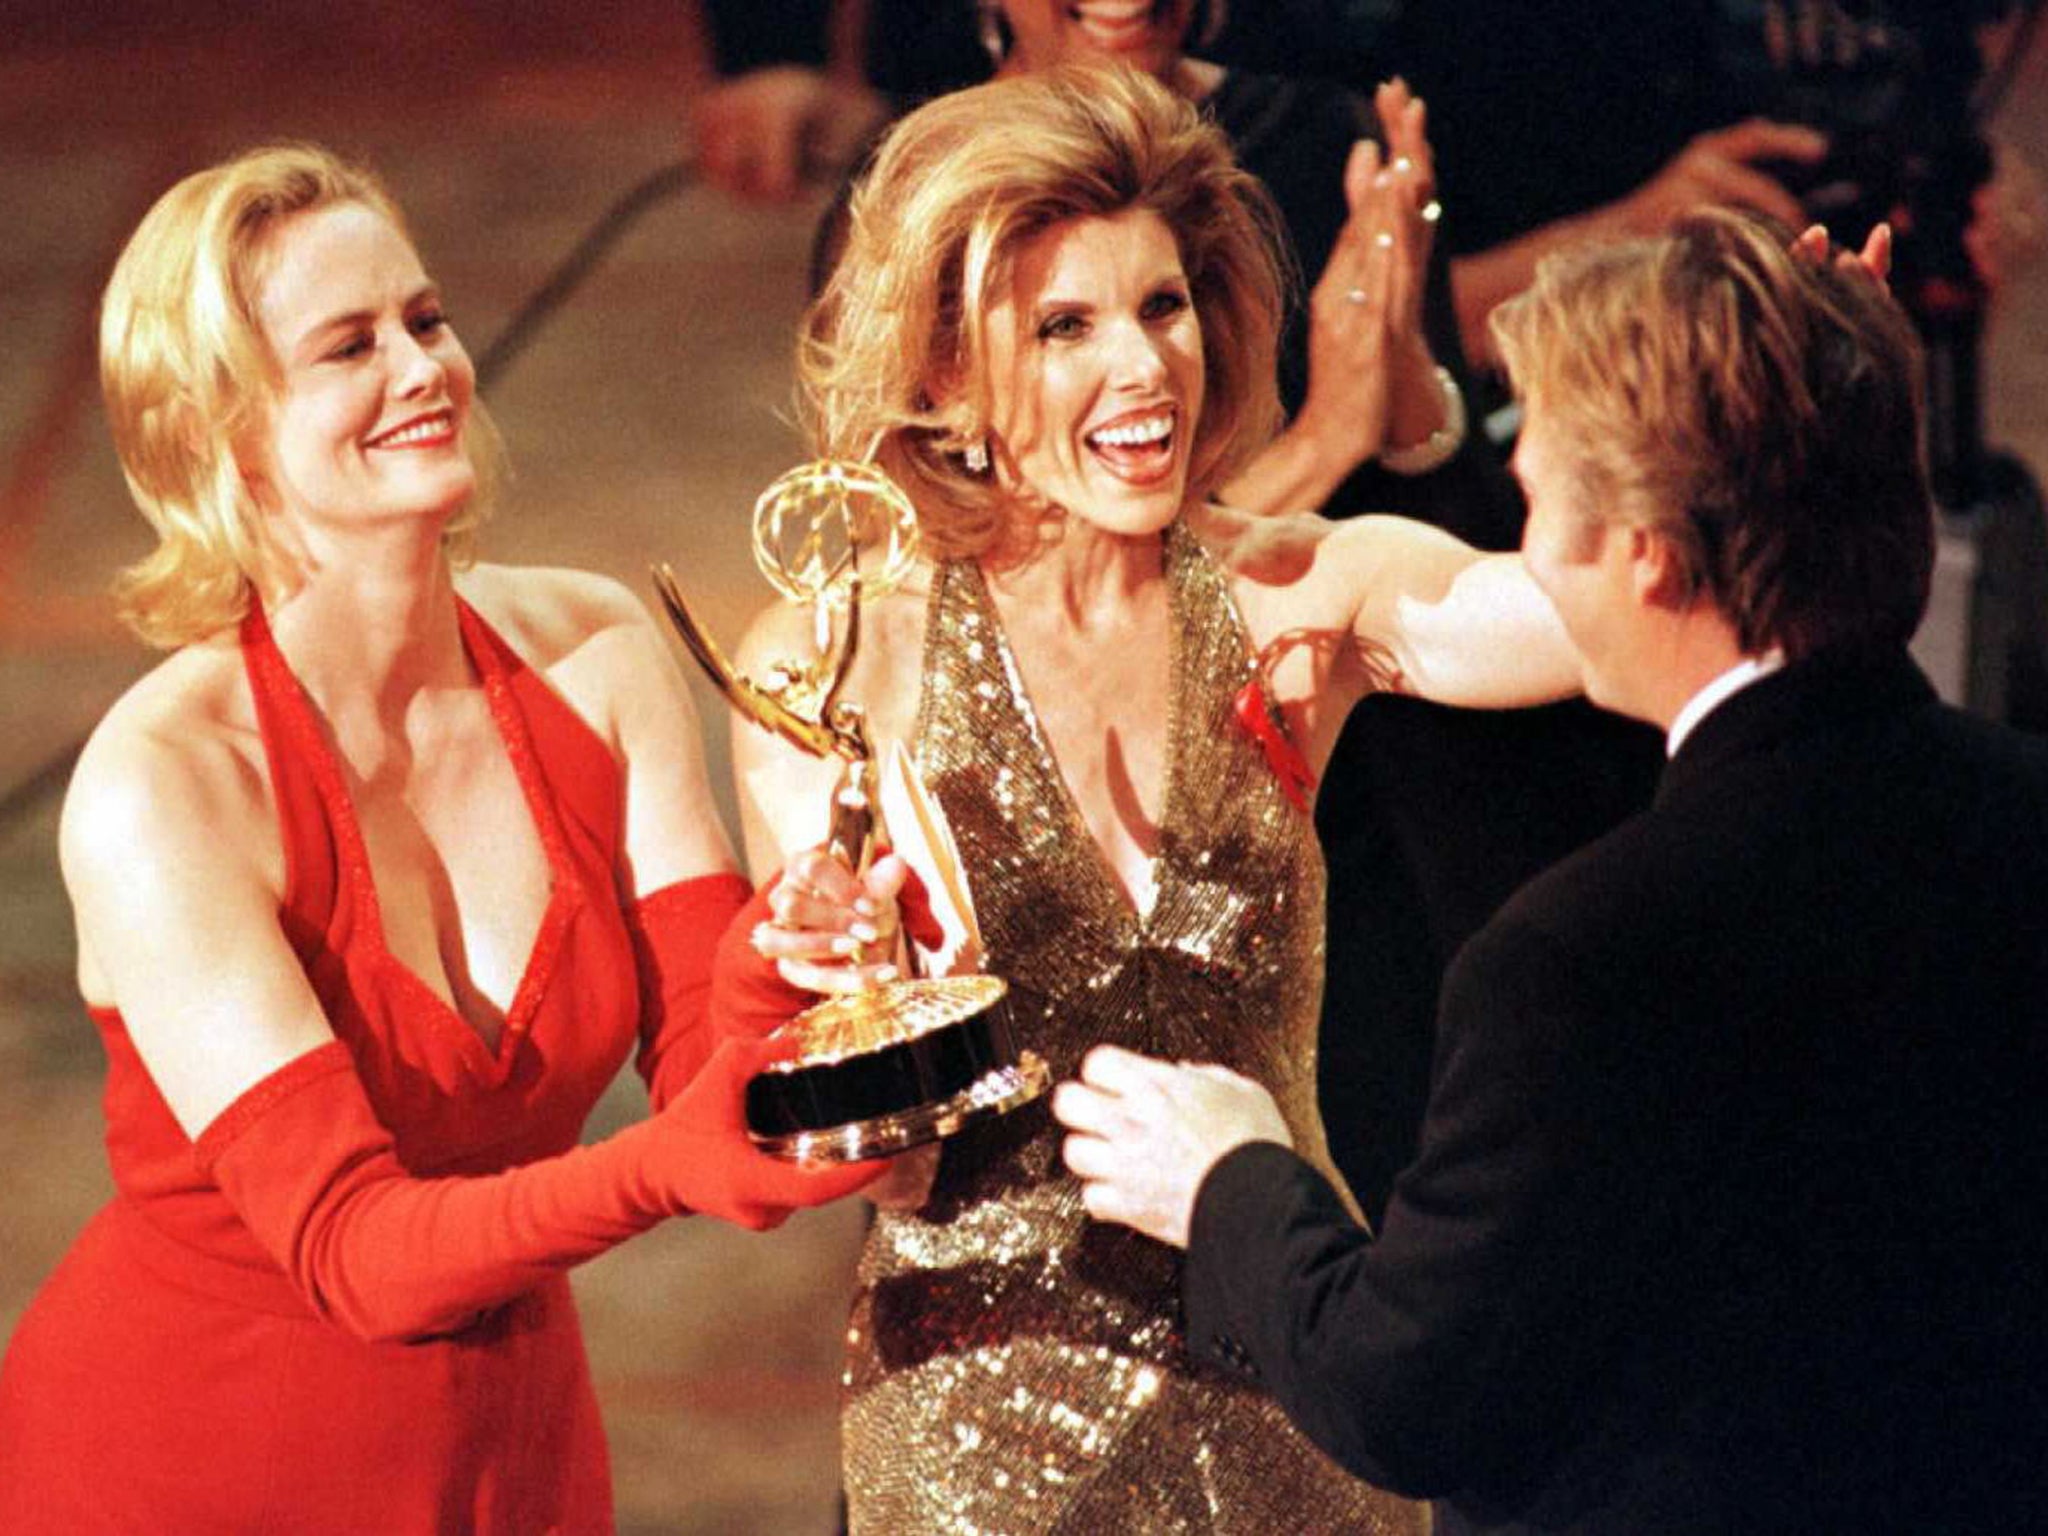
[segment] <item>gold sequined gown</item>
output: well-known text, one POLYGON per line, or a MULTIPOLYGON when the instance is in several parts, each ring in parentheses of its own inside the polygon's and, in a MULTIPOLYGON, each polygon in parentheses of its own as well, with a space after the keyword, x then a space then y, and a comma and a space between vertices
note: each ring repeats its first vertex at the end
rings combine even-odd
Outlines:
MULTIPOLYGON (((1192 1360, 1177 1333, 1179 1253, 1131 1231, 1088 1221, 1044 1099, 947 1142, 931 1200, 918 1212, 880 1211, 862 1257, 848 1341, 843 1442, 853 1536, 1341 1532, 1426 1532, 1425 1509, 1353 1481, 1295 1430, 1268 1397, 1192 1360)), ((1158 1057, 1218 1060, 1262 1082, 1275 1096, 1305 1157, 1331 1171, 1315 1101, 1315 1038, 1322 974, 1324 873, 1310 818, 1289 804, 1257 745, 1233 723, 1232 699, 1253 674, 1250 643, 1218 570, 1191 534, 1176 526, 1167 537, 1166 573, 1175 617, 1169 765, 1153 906, 1140 917, 1096 849, 1040 732, 977 566, 963 561, 938 568, 928 616, 915 755, 955 834, 992 971, 1007 977, 1018 1039, 1069 1078, 1089 1046, 1109 1040, 1158 1057)))

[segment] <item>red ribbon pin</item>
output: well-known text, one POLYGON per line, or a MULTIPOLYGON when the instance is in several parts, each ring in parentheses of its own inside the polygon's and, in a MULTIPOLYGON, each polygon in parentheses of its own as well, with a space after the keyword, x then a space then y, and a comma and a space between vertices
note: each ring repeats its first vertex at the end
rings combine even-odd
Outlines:
POLYGON ((1288 738, 1268 704, 1260 681, 1254 677, 1235 696, 1233 709, 1237 724, 1259 743, 1268 764, 1290 804, 1306 814, 1310 808, 1309 797, 1316 788, 1317 780, 1306 759, 1296 745, 1288 738))

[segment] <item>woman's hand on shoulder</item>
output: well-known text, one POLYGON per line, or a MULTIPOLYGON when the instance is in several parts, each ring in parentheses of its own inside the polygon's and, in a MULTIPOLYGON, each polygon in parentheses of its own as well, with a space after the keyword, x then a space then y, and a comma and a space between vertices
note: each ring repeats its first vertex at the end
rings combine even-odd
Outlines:
POLYGON ((332 1032, 280 927, 278 913, 285 875, 277 822, 253 726, 238 726, 144 681, 96 730, 74 773, 60 822, 60 859, 78 930, 81 987, 89 1004, 118 1010, 134 1044, 181 1126, 194 1136, 248 1088, 296 1056, 332 1038, 332 1032))

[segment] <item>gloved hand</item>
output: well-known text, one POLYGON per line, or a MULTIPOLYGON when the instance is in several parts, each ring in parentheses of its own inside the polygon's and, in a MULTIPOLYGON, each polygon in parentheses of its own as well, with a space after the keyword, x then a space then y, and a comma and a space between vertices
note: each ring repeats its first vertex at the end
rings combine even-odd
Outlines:
POLYGON ((754 1145, 747 1134, 744 1110, 746 1083, 768 1065, 796 1054, 797 1041, 791 1036, 761 1038, 731 1037, 717 1048, 696 1078, 659 1117, 661 1167, 657 1175, 688 1209, 759 1231, 779 1225, 793 1210, 831 1202, 865 1188, 885 1171, 887 1163, 874 1161, 837 1165, 801 1165, 767 1155, 754 1145))

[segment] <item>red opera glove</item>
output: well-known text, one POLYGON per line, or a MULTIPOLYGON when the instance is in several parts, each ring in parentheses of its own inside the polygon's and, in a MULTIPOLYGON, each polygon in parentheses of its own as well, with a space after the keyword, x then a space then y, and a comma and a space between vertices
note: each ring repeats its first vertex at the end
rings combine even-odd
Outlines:
POLYGON ((716 949, 711 988, 710 1019, 714 1040, 758 1038, 767 1034, 819 1000, 818 995, 784 981, 775 962, 756 950, 751 939, 756 927, 774 922, 768 898, 781 878, 780 870, 763 883, 728 923, 716 949))
POLYGON ((878 1162, 814 1169, 776 1161, 755 1149, 744 1133, 745 1081, 788 1048, 780 1042, 734 1042, 712 1054, 701 1073, 662 1113, 599 1143, 485 1176, 415 1178, 399 1163, 389 1131, 378 1121, 344 1044, 333 1040, 295 1059, 251 1087, 198 1137, 195 1159, 319 1316, 366 1340, 402 1340, 446 1333, 669 1216, 698 1211, 757 1229, 776 1225, 795 1207, 826 1203, 858 1190, 881 1172, 878 1162))
POLYGON ((1318 781, 1305 757, 1289 737, 1269 706, 1261 682, 1255 678, 1241 688, 1233 700, 1233 711, 1237 724, 1260 745, 1268 765, 1288 800, 1299 810, 1307 812, 1318 781))
POLYGON ((682 1117, 668 1149, 674 1158, 689 1165, 668 1170, 690 1209, 757 1230, 777 1226, 795 1209, 827 1203, 863 1189, 886 1170, 886 1162, 869 1161, 834 1167, 794 1164, 761 1152, 747 1134, 744 1106, 746 1084, 767 1066, 796 1055, 796 1039, 730 1039, 721 1044, 670 1113, 682 1117))
POLYGON ((726 872, 673 883, 630 905, 624 915, 634 950, 641 991, 640 1043, 635 1065, 647 1086, 652 1107, 659 1112, 694 1078, 719 1040, 708 1018, 714 957, 726 927, 748 900, 748 884, 739 874, 726 872))

